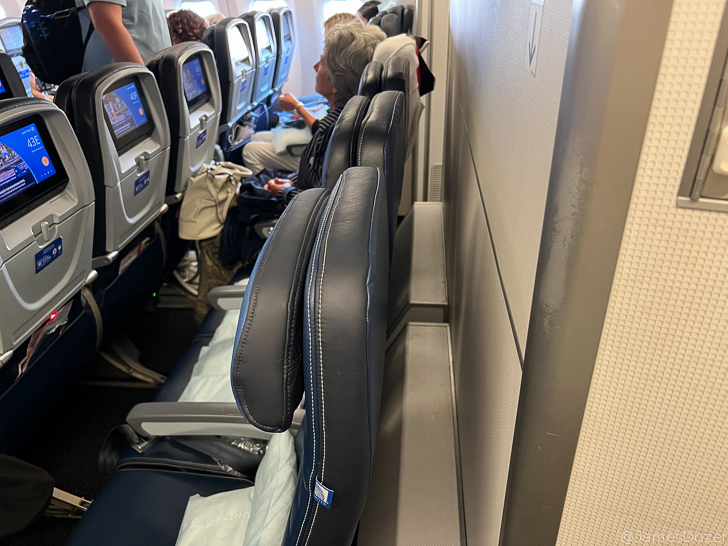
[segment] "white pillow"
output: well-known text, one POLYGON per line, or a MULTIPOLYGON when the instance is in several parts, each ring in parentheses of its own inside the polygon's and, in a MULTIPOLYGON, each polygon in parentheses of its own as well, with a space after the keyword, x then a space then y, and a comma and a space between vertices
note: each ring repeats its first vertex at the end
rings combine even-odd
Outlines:
POLYGON ((248 528, 243 546, 278 546, 282 544, 296 487, 297 475, 297 466, 293 434, 284 432, 273 436, 269 443, 268 449, 256 475, 255 493, 248 528))
POLYGON ((294 440, 290 431, 273 435, 256 476, 256 486, 248 488, 220 493, 205 497, 194 495, 189 499, 175 546, 228 546, 232 545, 255 546, 281 546, 285 532, 289 513, 296 487, 297 469, 294 440))
POLYGON ((273 144, 276 154, 280 154, 287 153, 288 146, 293 145, 303 145, 308 144, 312 137, 312 133, 309 129, 281 128, 275 128, 271 130, 273 140, 273 144))

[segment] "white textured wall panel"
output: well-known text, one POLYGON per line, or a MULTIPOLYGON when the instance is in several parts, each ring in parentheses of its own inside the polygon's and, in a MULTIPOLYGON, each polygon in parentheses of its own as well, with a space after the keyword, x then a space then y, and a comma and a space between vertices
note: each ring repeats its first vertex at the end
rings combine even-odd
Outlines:
POLYGON ((724 7, 725 0, 676 0, 634 189, 560 529, 558 546, 611 545, 646 542, 643 532, 665 543, 680 543, 673 534, 692 533, 692 543, 707 542, 705 534, 724 534, 721 544, 728 541, 728 214, 676 208, 676 198, 724 7))

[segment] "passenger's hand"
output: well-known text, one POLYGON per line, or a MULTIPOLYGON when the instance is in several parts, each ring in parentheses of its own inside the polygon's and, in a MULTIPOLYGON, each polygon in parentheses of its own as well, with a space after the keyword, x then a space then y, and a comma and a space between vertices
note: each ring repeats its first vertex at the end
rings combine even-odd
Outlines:
POLYGON ((277 197, 279 192, 283 189, 292 186, 291 180, 275 178, 274 180, 268 182, 265 187, 272 195, 273 197, 277 197))
POLYGON ((51 100, 49 96, 39 90, 34 74, 31 70, 30 75, 30 83, 31 93, 34 97, 49 100, 51 100))
POLYGON ((280 96, 279 101, 281 108, 285 111, 294 111, 299 104, 299 100, 296 97, 289 93, 280 96))

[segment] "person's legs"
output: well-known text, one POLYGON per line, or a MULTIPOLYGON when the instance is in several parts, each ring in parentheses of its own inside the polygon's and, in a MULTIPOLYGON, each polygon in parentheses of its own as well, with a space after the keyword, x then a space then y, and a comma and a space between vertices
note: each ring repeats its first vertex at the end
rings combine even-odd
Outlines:
POLYGON ((244 146, 242 155, 244 164, 256 175, 266 168, 284 171, 293 172, 297 171, 299 166, 300 160, 300 156, 293 156, 287 153, 279 154, 276 153, 273 145, 273 134, 269 131, 256 132, 251 141, 244 146))

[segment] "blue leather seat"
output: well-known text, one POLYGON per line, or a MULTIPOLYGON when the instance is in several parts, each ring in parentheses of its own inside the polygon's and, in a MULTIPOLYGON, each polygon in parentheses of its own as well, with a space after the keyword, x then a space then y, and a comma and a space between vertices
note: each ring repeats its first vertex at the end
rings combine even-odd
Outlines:
POLYGON ((372 61, 367 64, 362 74, 358 91, 358 95, 365 96, 371 100, 374 96, 382 90, 382 80, 383 64, 378 61, 372 61))
POLYGON ((404 94, 398 91, 385 91, 376 95, 370 105, 359 134, 358 165, 375 167, 381 170, 386 181, 387 195, 387 209, 389 217, 389 229, 390 251, 393 247, 394 235, 397 225, 397 213, 401 198, 405 161, 406 139, 405 99, 404 94))
MULTIPOLYGON (((332 190, 342 173, 347 169, 353 166, 357 166, 357 155, 359 146, 358 135, 369 105, 369 100, 360 96, 354 96, 347 104, 339 118, 333 132, 326 155, 322 173, 323 187, 332 190)), ((212 309, 198 330, 195 341, 169 376, 156 397, 157 401, 171 402, 178 400, 180 395, 184 390, 190 378, 202 347, 208 344, 216 328, 222 319, 223 311, 212 309)), ((297 206, 296 214, 307 215, 311 212, 302 210, 301 206, 297 206)), ((249 274, 250 270, 240 272, 233 281, 239 280, 241 274, 249 274)))
MULTIPOLYGON (((303 443, 297 487, 289 516, 284 545, 307 544, 339 546, 352 543, 366 499, 378 424, 385 351, 388 249, 385 187, 379 172, 372 168, 348 169, 330 195, 313 239, 310 235, 303 246, 291 247, 280 236, 292 215, 284 214, 258 261, 241 311, 231 375, 238 404, 248 421, 261 430, 286 431, 302 394, 305 400, 306 418, 298 433, 303 443), (294 275, 300 267, 304 274, 294 275)), ((97 545, 173 546, 190 495, 206 495, 250 486, 249 480, 184 472, 125 468, 114 475, 78 525, 68 546, 97 545)), ((326 190, 310 190, 295 199, 306 197, 321 208, 326 190)))

